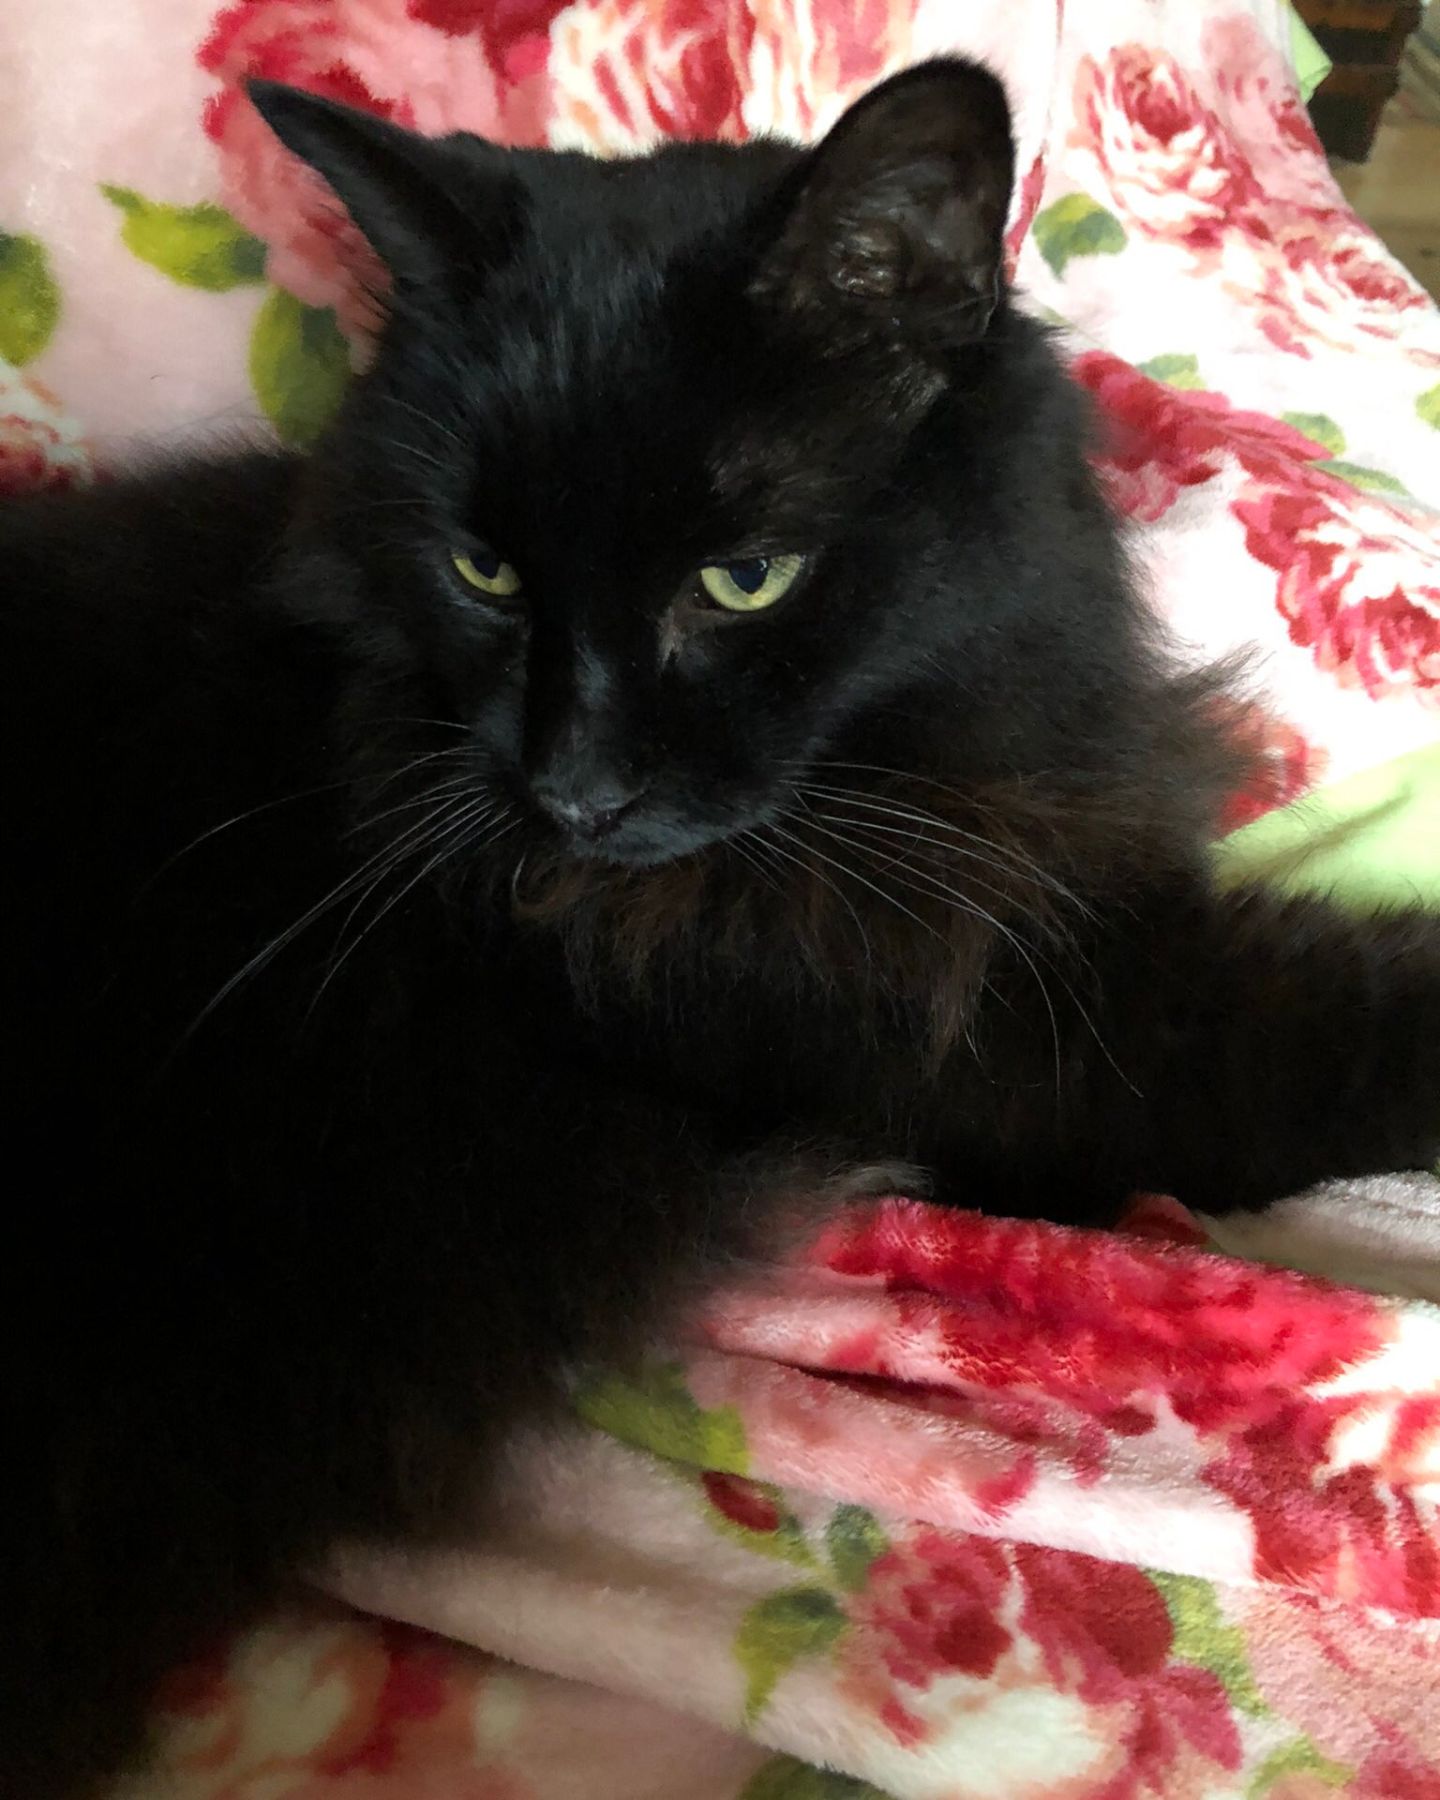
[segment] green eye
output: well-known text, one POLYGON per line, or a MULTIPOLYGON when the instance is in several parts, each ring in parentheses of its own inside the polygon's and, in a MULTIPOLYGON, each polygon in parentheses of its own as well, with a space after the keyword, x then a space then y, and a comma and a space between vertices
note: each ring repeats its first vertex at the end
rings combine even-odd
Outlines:
POLYGON ((708 565, 699 570, 699 580, 707 595, 720 607, 735 612, 758 611, 773 605, 793 586, 804 565, 805 558, 797 554, 788 554, 769 558, 756 557, 723 564, 708 565))
POLYGON ((521 593, 521 580, 514 567, 502 561, 488 546, 477 545, 469 553, 455 552, 452 556, 453 566, 467 584, 490 597, 506 599, 515 597, 521 593))

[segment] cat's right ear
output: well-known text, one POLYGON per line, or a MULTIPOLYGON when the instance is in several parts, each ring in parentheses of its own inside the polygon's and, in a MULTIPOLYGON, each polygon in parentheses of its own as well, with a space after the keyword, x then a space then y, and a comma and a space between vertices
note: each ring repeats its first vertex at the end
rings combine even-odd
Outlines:
POLYGON ((430 139, 373 115, 277 82, 252 78, 247 84, 248 97, 280 142, 326 181, 400 290, 434 287, 457 270, 479 275, 503 258, 513 240, 519 190, 505 150, 474 137, 430 139))
POLYGON ((938 349, 981 337, 1002 294, 1003 236, 1015 165, 1008 103, 1002 83, 981 65, 959 58, 941 58, 909 68, 883 82, 850 107, 826 137, 805 155, 779 193, 753 293, 838 346, 883 333, 938 349))

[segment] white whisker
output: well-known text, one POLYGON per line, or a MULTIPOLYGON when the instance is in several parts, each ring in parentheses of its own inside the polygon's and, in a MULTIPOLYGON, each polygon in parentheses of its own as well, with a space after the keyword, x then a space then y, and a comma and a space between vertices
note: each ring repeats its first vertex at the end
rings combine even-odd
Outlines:
POLYGON ((381 876, 398 861, 423 848, 426 830, 433 820, 447 809, 443 803, 417 824, 408 827, 399 837, 368 858, 288 927, 273 938, 222 984, 181 1036, 173 1055, 188 1042, 220 1005, 244 982, 260 972, 305 930, 333 907, 349 897, 379 866, 381 876))
MULTIPOLYGON (((910 891, 926 898, 939 899, 968 916, 988 925, 1004 938, 1025 963, 1035 980, 1047 1012, 1052 1038, 1056 1092, 1058 1097, 1062 1086, 1062 1048, 1057 1016, 1046 985, 1034 958, 1015 932, 974 901, 938 878, 914 869, 910 872, 920 878, 901 882, 910 891)), ((817 824, 813 827, 824 835, 865 855, 868 847, 854 839, 817 824)), ((1061 979, 1074 1001, 1073 990, 1061 979)))
MULTIPOLYGON (((321 1000, 348 960, 388 914, 429 874, 450 856, 470 843, 467 833, 492 821, 498 801, 483 796, 461 809, 459 816, 450 818, 443 827, 430 835, 421 851, 435 849, 435 854, 381 906, 338 957, 333 958, 306 1012, 305 1019, 312 1017, 321 1000), (457 835, 462 839, 458 846, 454 841, 457 835)), ((382 873, 368 888, 347 919, 345 926, 385 877, 382 873)), ((518 819, 505 826, 488 841, 496 841, 516 824, 518 819)))

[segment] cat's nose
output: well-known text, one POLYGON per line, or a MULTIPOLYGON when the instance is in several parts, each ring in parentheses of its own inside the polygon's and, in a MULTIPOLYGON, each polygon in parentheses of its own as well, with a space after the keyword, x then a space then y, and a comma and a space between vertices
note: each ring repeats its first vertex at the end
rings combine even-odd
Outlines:
POLYGON ((642 786, 613 780, 592 783, 579 788, 541 778, 532 784, 531 792, 537 806, 547 817, 567 831, 584 838, 599 838, 612 829, 641 796, 642 786))

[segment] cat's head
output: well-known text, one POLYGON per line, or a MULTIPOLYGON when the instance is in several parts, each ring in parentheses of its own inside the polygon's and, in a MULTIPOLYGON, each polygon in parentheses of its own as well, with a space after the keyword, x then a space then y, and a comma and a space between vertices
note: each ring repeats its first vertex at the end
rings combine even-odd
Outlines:
POLYGON ((886 771, 997 778, 1081 761, 1124 709, 1111 703, 1132 654, 1130 604, 1082 458, 1080 412, 1038 329, 1009 306, 1001 262, 1014 154, 1001 84, 973 63, 944 59, 896 75, 854 104, 819 144, 671 145, 628 161, 499 148, 463 134, 435 141, 288 89, 255 83, 251 94, 276 133, 326 179, 389 270, 388 318, 373 361, 311 465, 303 580, 352 626, 367 678, 356 704, 367 747, 444 749, 429 771, 483 792, 513 830, 509 848, 632 870, 677 860, 748 833, 808 830, 831 789, 862 793, 886 771))

